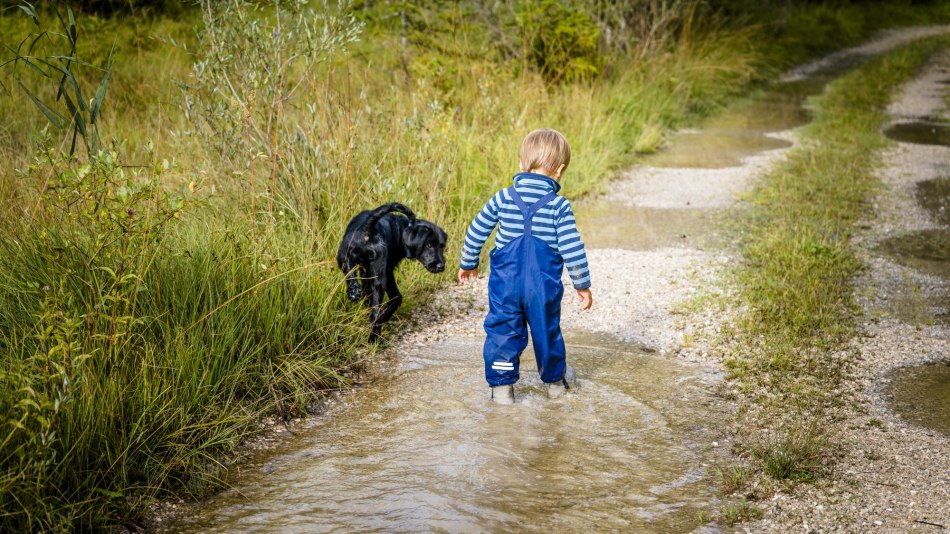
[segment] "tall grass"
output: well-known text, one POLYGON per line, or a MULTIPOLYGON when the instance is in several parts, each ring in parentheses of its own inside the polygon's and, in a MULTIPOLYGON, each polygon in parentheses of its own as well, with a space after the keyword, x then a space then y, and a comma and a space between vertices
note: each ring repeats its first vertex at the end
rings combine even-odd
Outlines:
MULTIPOLYGON (((761 56, 755 30, 701 24, 693 4, 649 2, 657 8, 622 45, 599 42, 600 62, 559 77, 556 65, 526 60, 524 48, 537 46, 515 31, 530 2, 500 5, 492 11, 473 1, 432 9, 413 4, 369 4, 354 13, 365 25, 357 43, 305 68, 290 66, 285 74, 301 88, 278 103, 283 110, 249 108, 236 118, 251 121, 255 113, 282 122, 281 138, 264 160, 244 145, 224 158, 199 130, 196 117, 182 112, 178 81, 193 86, 192 64, 208 53, 189 28, 200 25, 200 10, 181 23, 161 18, 80 18, 76 54, 87 63, 85 83, 92 83, 114 44, 116 55, 101 125, 106 152, 88 159, 62 158, 57 143, 43 142, 43 118, 6 77, 0 107, 0 155, 7 163, 0 171, 0 403, 6 416, 0 423, 0 528, 42 530, 95 528, 140 517, 149 498, 168 492, 197 495, 219 482, 222 457, 253 432, 262 413, 303 414, 318 389, 343 385, 359 358, 367 332, 363 309, 344 301, 332 258, 346 221, 359 210, 397 199, 449 230, 449 261, 456 259, 464 226, 493 191, 507 184, 516 168, 518 141, 533 128, 552 125, 566 134, 576 154, 563 185, 571 197, 603 190, 613 172, 641 152, 658 149, 665 131, 710 110, 757 78, 756 66, 781 59, 761 56), (160 225, 126 231, 145 214, 165 214, 160 225)), ((410 262, 399 273, 411 307, 448 276, 432 277, 410 262)), ((563 11, 564 20, 588 21, 570 39, 588 36, 595 20, 601 33, 632 12, 592 9, 588 13, 563 11)), ((7 13, 0 18, 1 35, 22 37, 35 30, 30 20, 7 13)), ((54 55, 62 42, 52 35, 39 41, 33 55, 54 55)), ((570 40, 559 51, 587 58, 588 46, 570 40)), ((52 101, 56 88, 30 85, 39 97, 52 101)), ((253 14, 260 25, 273 24, 273 12, 253 14)))

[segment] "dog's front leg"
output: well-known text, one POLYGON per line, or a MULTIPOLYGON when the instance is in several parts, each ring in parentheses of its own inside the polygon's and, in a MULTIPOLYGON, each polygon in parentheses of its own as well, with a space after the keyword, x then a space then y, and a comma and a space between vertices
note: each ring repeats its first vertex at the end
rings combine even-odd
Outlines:
POLYGON ((387 272, 385 289, 388 299, 383 306, 378 321, 381 323, 385 323, 393 316, 395 312, 400 306, 403 298, 397 287, 393 271, 387 272))

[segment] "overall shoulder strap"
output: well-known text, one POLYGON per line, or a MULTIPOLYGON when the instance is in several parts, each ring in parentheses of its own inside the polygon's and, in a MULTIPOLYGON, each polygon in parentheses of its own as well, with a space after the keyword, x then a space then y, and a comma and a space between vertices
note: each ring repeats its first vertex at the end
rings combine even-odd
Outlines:
POLYGON ((513 186, 508 190, 511 197, 515 202, 522 213, 524 221, 524 227, 523 231, 524 235, 529 236, 532 234, 531 230, 533 217, 538 210, 546 205, 556 197, 556 193, 552 191, 542 197, 529 207, 525 203, 513 186))
POLYGON ((524 216, 527 217, 529 212, 529 208, 521 197, 517 192, 514 186, 511 186, 508 190, 509 195, 516 204, 524 216))

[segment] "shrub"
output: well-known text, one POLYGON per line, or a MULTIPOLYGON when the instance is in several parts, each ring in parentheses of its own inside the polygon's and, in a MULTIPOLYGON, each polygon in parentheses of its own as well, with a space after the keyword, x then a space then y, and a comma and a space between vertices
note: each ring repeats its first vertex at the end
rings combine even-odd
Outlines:
POLYGON ((523 41, 522 54, 549 81, 553 83, 591 79, 599 73, 603 65, 598 48, 600 36, 599 28, 588 13, 575 3, 562 0, 542 0, 538 2, 522 2, 518 8, 516 18, 518 31, 523 41))

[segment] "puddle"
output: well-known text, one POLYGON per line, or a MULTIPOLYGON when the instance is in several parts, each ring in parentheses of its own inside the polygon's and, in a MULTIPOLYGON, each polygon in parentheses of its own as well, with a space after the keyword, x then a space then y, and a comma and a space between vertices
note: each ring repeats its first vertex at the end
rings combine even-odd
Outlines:
POLYGON ((887 389, 887 395, 891 408, 902 417, 919 425, 937 430, 950 435, 950 361, 900 369, 894 373, 887 389))
POLYGON ((950 229, 929 229, 905 234, 883 241, 879 247, 881 251, 895 258, 898 262, 926 273, 950 279, 950 229))
POLYGON ((919 326, 946 325, 950 326, 950 305, 945 291, 939 291, 935 294, 922 294, 921 288, 909 284, 904 286, 891 288, 888 293, 888 303, 886 315, 893 317, 907 324, 919 326))
POLYGON ((924 121, 904 123, 892 125, 884 130, 884 135, 892 139, 902 142, 918 144, 950 146, 950 125, 943 123, 924 121))
POLYGON ((201 505, 201 517, 177 525, 178 532, 287 531, 557 531, 614 530, 686 531, 697 527, 696 512, 715 498, 707 467, 729 451, 711 446, 721 435, 731 415, 709 391, 722 377, 705 367, 680 364, 609 337, 586 335, 568 337, 569 360, 577 371, 577 388, 563 399, 548 400, 529 353, 523 356, 522 379, 516 386, 517 403, 511 407, 489 404, 481 367, 481 340, 460 338, 416 348, 401 356, 397 369, 348 399, 352 403, 303 431, 293 447, 247 465, 238 485, 201 505))
POLYGON ((621 248, 629 250, 650 250, 658 248, 681 246, 699 248, 707 238, 714 225, 717 215, 714 210, 687 209, 672 209, 641 207, 634 207, 620 202, 598 201, 579 203, 575 209, 579 227, 583 230, 582 236, 587 248, 621 248))
POLYGON ((765 151, 789 147, 792 143, 753 132, 737 132, 725 130, 705 130, 701 132, 679 133, 672 138, 667 148, 653 155, 644 158, 642 163, 647 166, 667 168, 723 168, 741 165, 743 159, 765 151))
POLYGON ((950 226, 950 178, 945 177, 932 180, 923 181, 918 183, 916 189, 916 198, 919 204, 928 211, 935 222, 939 224, 950 226))
POLYGON ((700 123, 697 130, 690 130, 674 135, 660 152, 643 157, 642 164, 646 166, 669 168, 722 168, 742 165, 743 159, 766 151, 789 147, 792 143, 767 134, 795 128, 808 122, 810 116, 803 106, 807 89, 805 85, 799 83, 778 85, 759 95, 739 102, 728 107, 721 113, 700 123))

